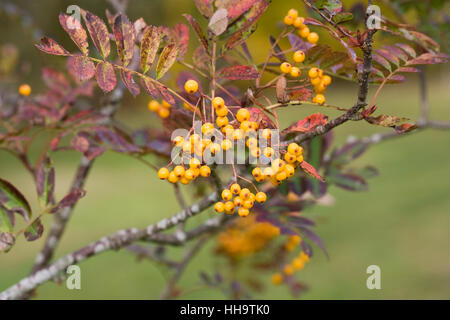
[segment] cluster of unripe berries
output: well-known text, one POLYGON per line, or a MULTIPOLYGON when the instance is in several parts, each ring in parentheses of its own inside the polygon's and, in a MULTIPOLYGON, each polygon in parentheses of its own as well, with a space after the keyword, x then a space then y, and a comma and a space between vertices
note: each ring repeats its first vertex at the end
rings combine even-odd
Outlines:
POLYGON ((23 85, 20 85, 18 90, 19 94, 23 96, 27 96, 31 94, 31 89, 30 85, 26 84, 21 84, 23 85))
POLYGON ((169 117, 170 116, 170 112, 171 106, 169 103, 164 100, 160 103, 156 100, 151 100, 148 104, 148 109, 153 112, 157 113, 160 118, 165 119, 169 117))
POLYGON ((264 168, 256 167, 252 170, 252 174, 257 182, 262 182, 266 180, 270 180, 273 185, 276 186, 280 185, 284 180, 288 179, 294 175, 296 167, 303 162, 303 148, 295 143, 289 144, 283 159, 279 158, 272 159, 273 157, 274 153, 274 149, 270 147, 266 147, 263 151, 263 154, 268 158, 272 160, 270 166, 264 168))
POLYGON ((284 18, 284 23, 288 26, 293 26, 298 29, 298 34, 303 38, 307 40, 308 42, 312 44, 316 44, 317 43, 319 39, 319 35, 315 32, 311 32, 309 28, 304 24, 305 20, 304 18, 299 16, 297 10, 295 9, 290 9, 287 14, 284 18))
POLYGON ((256 221, 255 216, 251 215, 245 219, 237 219, 229 226, 225 230, 221 232, 217 238, 218 242, 219 251, 225 253, 229 257, 235 259, 242 258, 264 249, 270 242, 275 237, 279 236, 280 232, 278 228, 267 222, 260 222, 256 221))
POLYGON ((311 68, 308 73, 309 78, 311 83, 314 87, 315 95, 312 100, 312 102, 320 104, 324 104, 326 101, 324 94, 328 85, 330 85, 333 79, 329 76, 324 74, 323 70, 322 70, 318 68, 311 68))
POLYGON ((167 180, 172 183, 176 183, 179 182, 186 185, 200 176, 205 177, 209 177, 211 174, 211 170, 209 166, 205 165, 202 166, 200 160, 196 158, 191 158, 189 162, 189 168, 185 168, 183 165, 178 165, 174 167, 172 171, 165 167, 159 169, 158 174, 159 179, 163 180, 167 180))
MULTIPOLYGON (((283 273, 280 272, 273 274, 271 279, 273 284, 277 285, 282 283, 285 276, 291 276, 296 271, 303 269, 305 265, 310 259, 310 257, 302 251, 300 254, 293 258, 291 262, 283 267, 283 273)), ((300 236, 296 235, 289 237, 287 242, 284 245, 285 250, 289 251, 293 251, 297 247, 300 245, 302 240, 300 236)))
POLYGON ((243 217, 247 217, 250 213, 250 209, 255 205, 255 201, 259 203, 264 203, 267 199, 267 195, 263 192, 258 192, 254 194, 247 188, 243 188, 237 183, 233 183, 229 189, 224 189, 221 194, 223 202, 220 201, 214 204, 214 210, 219 213, 225 212, 225 213, 230 215, 234 214, 237 208, 239 216, 243 217))

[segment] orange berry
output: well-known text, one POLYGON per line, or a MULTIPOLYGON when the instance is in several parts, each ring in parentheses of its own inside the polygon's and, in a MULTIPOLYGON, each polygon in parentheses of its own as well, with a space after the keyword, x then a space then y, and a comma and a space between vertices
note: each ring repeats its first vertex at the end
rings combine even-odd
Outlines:
POLYGON ((162 107, 160 107, 157 112, 158 112, 159 117, 163 119, 165 119, 169 117, 170 115, 170 109, 162 107))
POLYGON ((18 90, 20 95, 25 96, 27 96, 31 94, 31 89, 30 85, 26 84, 22 84, 22 86, 21 84, 18 90))
POLYGON ((294 270, 293 266, 290 265, 286 265, 283 270, 286 275, 291 275, 293 274, 295 270, 294 270))
POLYGON ((283 277, 281 273, 276 273, 272 275, 271 280, 274 285, 278 285, 282 283, 283 279, 283 277))
POLYGON ((161 106, 165 108, 171 108, 172 107, 167 101, 163 100, 162 101, 161 106))
POLYGON ((153 100, 149 101, 148 105, 148 109, 153 112, 159 111, 158 110, 160 107, 160 105, 158 101, 156 100, 153 100))

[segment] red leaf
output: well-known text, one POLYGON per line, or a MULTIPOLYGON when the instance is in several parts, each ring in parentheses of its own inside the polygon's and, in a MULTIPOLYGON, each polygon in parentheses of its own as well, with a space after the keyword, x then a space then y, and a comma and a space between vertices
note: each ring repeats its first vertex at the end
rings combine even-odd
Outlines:
POLYGON ((233 80, 252 80, 257 79, 259 74, 257 70, 251 66, 237 65, 236 66, 228 67, 223 69, 219 72, 219 76, 220 76, 226 79, 233 80))
POLYGON ((60 95, 64 95, 68 93, 71 89, 71 86, 69 82, 65 76, 60 72, 53 69, 47 67, 42 69, 42 77, 44 81, 48 88, 54 91, 60 95))
POLYGON ((117 80, 113 66, 110 63, 106 62, 99 62, 96 68, 96 79, 99 86, 105 93, 112 91, 116 86, 117 82, 117 80))
POLYGON ((300 165, 305 172, 309 175, 323 182, 324 182, 323 178, 319 175, 316 169, 311 165, 305 161, 302 161, 300 165))
POLYGON ((88 30, 94 44, 98 51, 104 59, 109 56, 110 50, 110 42, 109 33, 105 23, 98 17, 88 11, 82 10, 82 14, 86 24, 88 30))
POLYGON ((119 14, 116 18, 114 22, 114 34, 116 42, 118 55, 122 62, 123 66, 127 66, 130 62, 133 56, 134 50, 134 41, 135 43, 134 34, 134 26, 124 14, 119 14))
POLYGON ((397 126, 394 128, 396 132, 400 134, 412 131, 418 128, 418 126, 414 124, 412 124, 406 123, 408 124, 404 124, 397 126))
POLYGON ((188 14, 184 14, 184 16, 188 21, 189 23, 196 33, 199 40, 205 49, 208 54, 209 52, 209 45, 205 35, 201 27, 198 23, 192 16, 188 14))
POLYGON ((48 54, 66 56, 70 54, 70 53, 55 41, 51 38, 43 37, 40 44, 39 44, 34 45, 40 50, 48 54))
POLYGON ((197 8, 202 15, 207 18, 211 17, 213 14, 213 0, 194 0, 194 2, 197 8))
POLYGON ((63 13, 60 13, 59 18, 60 23, 63 28, 69 35, 74 42, 82 52, 85 55, 87 55, 89 51, 88 48, 89 45, 87 41, 88 39, 87 34, 85 30, 77 19, 71 16, 67 15, 63 13))
POLYGON ((141 80, 142 85, 148 94, 152 96, 155 99, 159 99, 160 94, 158 90, 149 78, 143 77, 141 80))
POLYGON ((78 135, 72 139, 72 145, 74 148, 76 150, 82 153, 88 151, 89 147, 89 143, 88 139, 80 135, 78 135))
POLYGON ((189 29, 187 25, 183 24, 178 24, 174 26, 173 31, 173 36, 178 47, 179 47, 179 51, 177 59, 182 60, 187 51, 188 47, 189 37, 189 29))
POLYGON ((121 78, 124 84, 133 96, 135 97, 140 94, 140 89, 139 85, 135 82, 132 76, 132 73, 128 71, 121 70, 120 72, 121 78))
POLYGON ((270 128, 275 128, 275 124, 273 122, 263 111, 258 108, 254 107, 255 108, 250 108, 248 109, 250 113, 250 120, 259 124, 259 127, 270 128))
POLYGON ((82 82, 91 79, 95 74, 95 66, 93 62, 88 58, 84 56, 78 55, 70 57, 67 61, 67 65, 69 72, 72 76, 76 82, 82 82))
POLYGON ((141 68, 145 74, 151 67, 153 63, 160 45, 161 38, 161 34, 159 32, 158 28, 154 26, 149 26, 145 29, 141 43, 140 52, 141 68))
POLYGON ((295 132, 299 132, 304 133, 312 131, 314 128, 320 125, 325 125, 327 122, 328 117, 325 115, 320 113, 316 113, 309 116, 304 119, 297 122, 292 125, 286 129, 281 133, 285 134, 295 132))
POLYGON ((313 91, 307 88, 302 88, 293 91, 289 93, 290 100, 295 100, 306 101, 310 100, 310 99, 312 92, 313 91))
POLYGON ((222 6, 222 7, 228 10, 228 18, 231 20, 237 18, 254 6, 257 1, 258 0, 230 0, 226 2, 226 4, 222 6))

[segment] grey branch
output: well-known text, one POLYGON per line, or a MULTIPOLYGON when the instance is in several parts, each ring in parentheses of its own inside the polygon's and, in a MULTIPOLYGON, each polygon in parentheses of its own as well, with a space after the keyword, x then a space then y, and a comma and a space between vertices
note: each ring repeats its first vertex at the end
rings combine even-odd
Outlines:
POLYGON ((218 195, 215 191, 201 201, 178 213, 169 218, 164 219, 143 229, 139 229, 133 228, 121 230, 115 233, 105 237, 59 259, 50 265, 21 280, 16 284, 1 293, 0 294, 0 300, 15 299, 19 298, 25 293, 30 291, 57 276, 60 272, 64 272, 68 266, 79 263, 89 258, 110 250, 117 250, 139 240, 143 240, 159 233, 185 221, 192 216, 196 215, 212 205, 218 199, 218 195))

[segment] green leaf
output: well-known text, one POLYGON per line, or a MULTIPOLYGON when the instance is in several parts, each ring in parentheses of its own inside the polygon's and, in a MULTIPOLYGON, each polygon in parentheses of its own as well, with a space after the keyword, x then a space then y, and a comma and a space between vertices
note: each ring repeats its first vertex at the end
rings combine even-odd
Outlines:
POLYGON ((42 236, 44 229, 44 228, 40 219, 37 219, 25 230, 24 235, 27 241, 34 241, 38 239, 42 236))
POLYGON ((343 13, 339 13, 333 16, 332 19, 337 24, 345 22, 350 21, 353 19, 353 14, 350 12, 341 12, 343 13))
POLYGON ((31 217, 31 209, 29 204, 25 197, 9 182, 0 178, 0 203, 5 208, 11 212, 18 212, 24 217, 26 221, 29 221, 31 217))
POLYGON ((175 43, 171 43, 164 48, 159 58, 158 63, 156 69, 156 78, 159 79, 170 69, 176 60, 178 53, 179 48, 178 47, 175 43))
POLYGON ((38 196, 42 207, 47 207, 47 205, 53 201, 53 197, 55 185, 55 173, 54 168, 51 161, 49 157, 46 157, 42 162, 39 167, 36 173, 36 183, 38 196))
POLYGON ((117 82, 117 80, 113 66, 110 63, 106 62, 101 62, 97 64, 96 71, 96 79, 99 86, 105 93, 112 91, 116 86, 117 82))
POLYGON ((315 6, 319 9, 323 10, 327 10, 331 15, 335 15, 336 14, 342 10, 342 5, 341 1, 337 0, 316 0, 314 3, 315 6))

